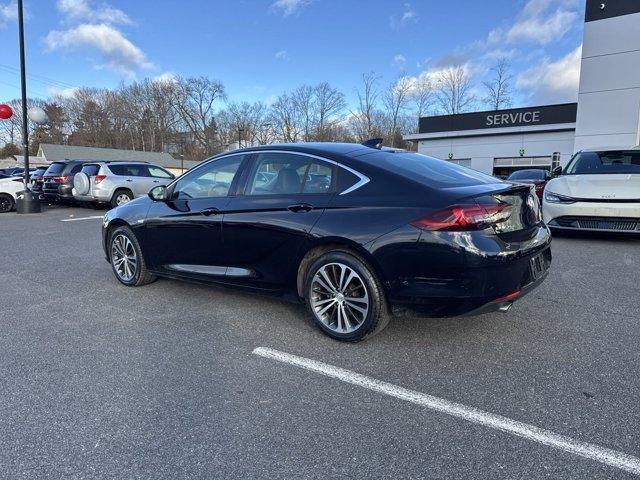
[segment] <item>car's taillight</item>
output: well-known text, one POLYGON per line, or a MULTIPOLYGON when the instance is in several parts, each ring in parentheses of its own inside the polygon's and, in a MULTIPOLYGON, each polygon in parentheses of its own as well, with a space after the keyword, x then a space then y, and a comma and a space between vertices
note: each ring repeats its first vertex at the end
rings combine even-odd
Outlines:
POLYGON ((535 187, 536 192, 538 193, 543 191, 544 189, 544 184, 536 184, 535 187))
POLYGON ((496 204, 469 204, 455 205, 432 212, 410 223, 416 227, 424 230, 437 231, 458 231, 481 230, 491 226, 505 221, 510 217, 512 209, 511 205, 504 203, 496 204))
POLYGON ((54 182, 59 184, 63 184, 68 182, 70 178, 70 176, 57 176, 53 177, 54 182))
POLYGON ((21 178, 13 178, 15 179, 11 179, 16 182, 23 183, 23 179, 21 178))
POLYGON ((94 184, 98 184, 102 182, 106 177, 106 175, 96 175, 94 178, 94 184))

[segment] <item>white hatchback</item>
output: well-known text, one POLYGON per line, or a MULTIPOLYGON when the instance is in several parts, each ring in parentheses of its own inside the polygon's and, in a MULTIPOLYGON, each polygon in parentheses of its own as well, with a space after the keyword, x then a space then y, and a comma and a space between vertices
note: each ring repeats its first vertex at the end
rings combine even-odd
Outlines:
POLYGON ((574 156, 560 176, 549 181, 544 189, 543 219, 551 229, 640 233, 640 150, 609 150, 607 151, 581 151, 574 156))
POLYGON ((9 177, 11 178, 0 179, 0 213, 4 213, 12 211, 15 207, 15 203, 17 198, 17 193, 25 190, 22 177, 9 177))

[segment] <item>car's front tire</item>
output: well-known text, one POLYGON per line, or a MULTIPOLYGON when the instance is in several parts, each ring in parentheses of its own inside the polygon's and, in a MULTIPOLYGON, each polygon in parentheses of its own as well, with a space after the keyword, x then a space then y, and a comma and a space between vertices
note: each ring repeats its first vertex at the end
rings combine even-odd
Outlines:
POLYGON ((148 284, 156 280, 156 276, 152 274, 147 270, 141 248, 135 236, 129 227, 121 226, 111 231, 109 237, 109 256, 112 269, 118 281, 127 286, 140 286, 148 284))
POLYGON ((13 210, 15 206, 15 202, 12 196, 8 194, 0 194, 0 213, 5 213, 9 212, 13 210))
POLYGON ((315 324, 326 334, 334 339, 342 341, 357 342, 382 330, 389 322, 389 315, 381 283, 373 271, 363 259, 344 251, 333 251, 322 255, 312 263, 306 274, 304 288, 307 306, 313 317, 315 324))

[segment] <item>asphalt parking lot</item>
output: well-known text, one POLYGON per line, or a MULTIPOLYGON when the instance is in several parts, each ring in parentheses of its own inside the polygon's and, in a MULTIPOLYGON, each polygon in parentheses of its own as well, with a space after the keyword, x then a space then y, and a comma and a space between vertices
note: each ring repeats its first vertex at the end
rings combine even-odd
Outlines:
POLYGON ((635 478, 630 467, 640 454, 640 239, 566 236, 554 239, 552 272, 544 284, 506 313, 454 319, 397 318, 379 335, 355 346, 332 341, 314 328, 303 307, 270 298, 162 279, 144 288, 125 288, 115 280, 100 247, 100 210, 56 208, 34 216, 1 215, 0 242, 4 253, 0 267, 0 478, 333 478, 343 476, 358 478, 635 478), (575 441, 609 449, 621 454, 619 465, 585 456, 438 410, 431 406, 258 354, 260 347, 317 361, 416 392, 523 423, 575 441))

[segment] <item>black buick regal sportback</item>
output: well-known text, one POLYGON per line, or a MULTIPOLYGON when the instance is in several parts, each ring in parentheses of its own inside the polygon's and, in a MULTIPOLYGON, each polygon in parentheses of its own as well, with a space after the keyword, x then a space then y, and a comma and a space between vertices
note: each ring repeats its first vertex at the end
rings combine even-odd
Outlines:
POLYGON ((225 153, 205 161, 166 187, 155 187, 149 195, 107 212, 103 222, 103 242, 106 255, 118 280, 127 286, 141 286, 161 276, 234 286, 270 294, 292 296, 306 303, 317 325, 328 335, 339 340, 357 341, 384 328, 392 311, 409 309, 430 316, 449 316, 507 309, 518 298, 542 282, 551 262, 549 231, 540 218, 538 200, 529 186, 515 186, 461 166, 415 153, 350 144, 317 144, 269 145, 225 153))

